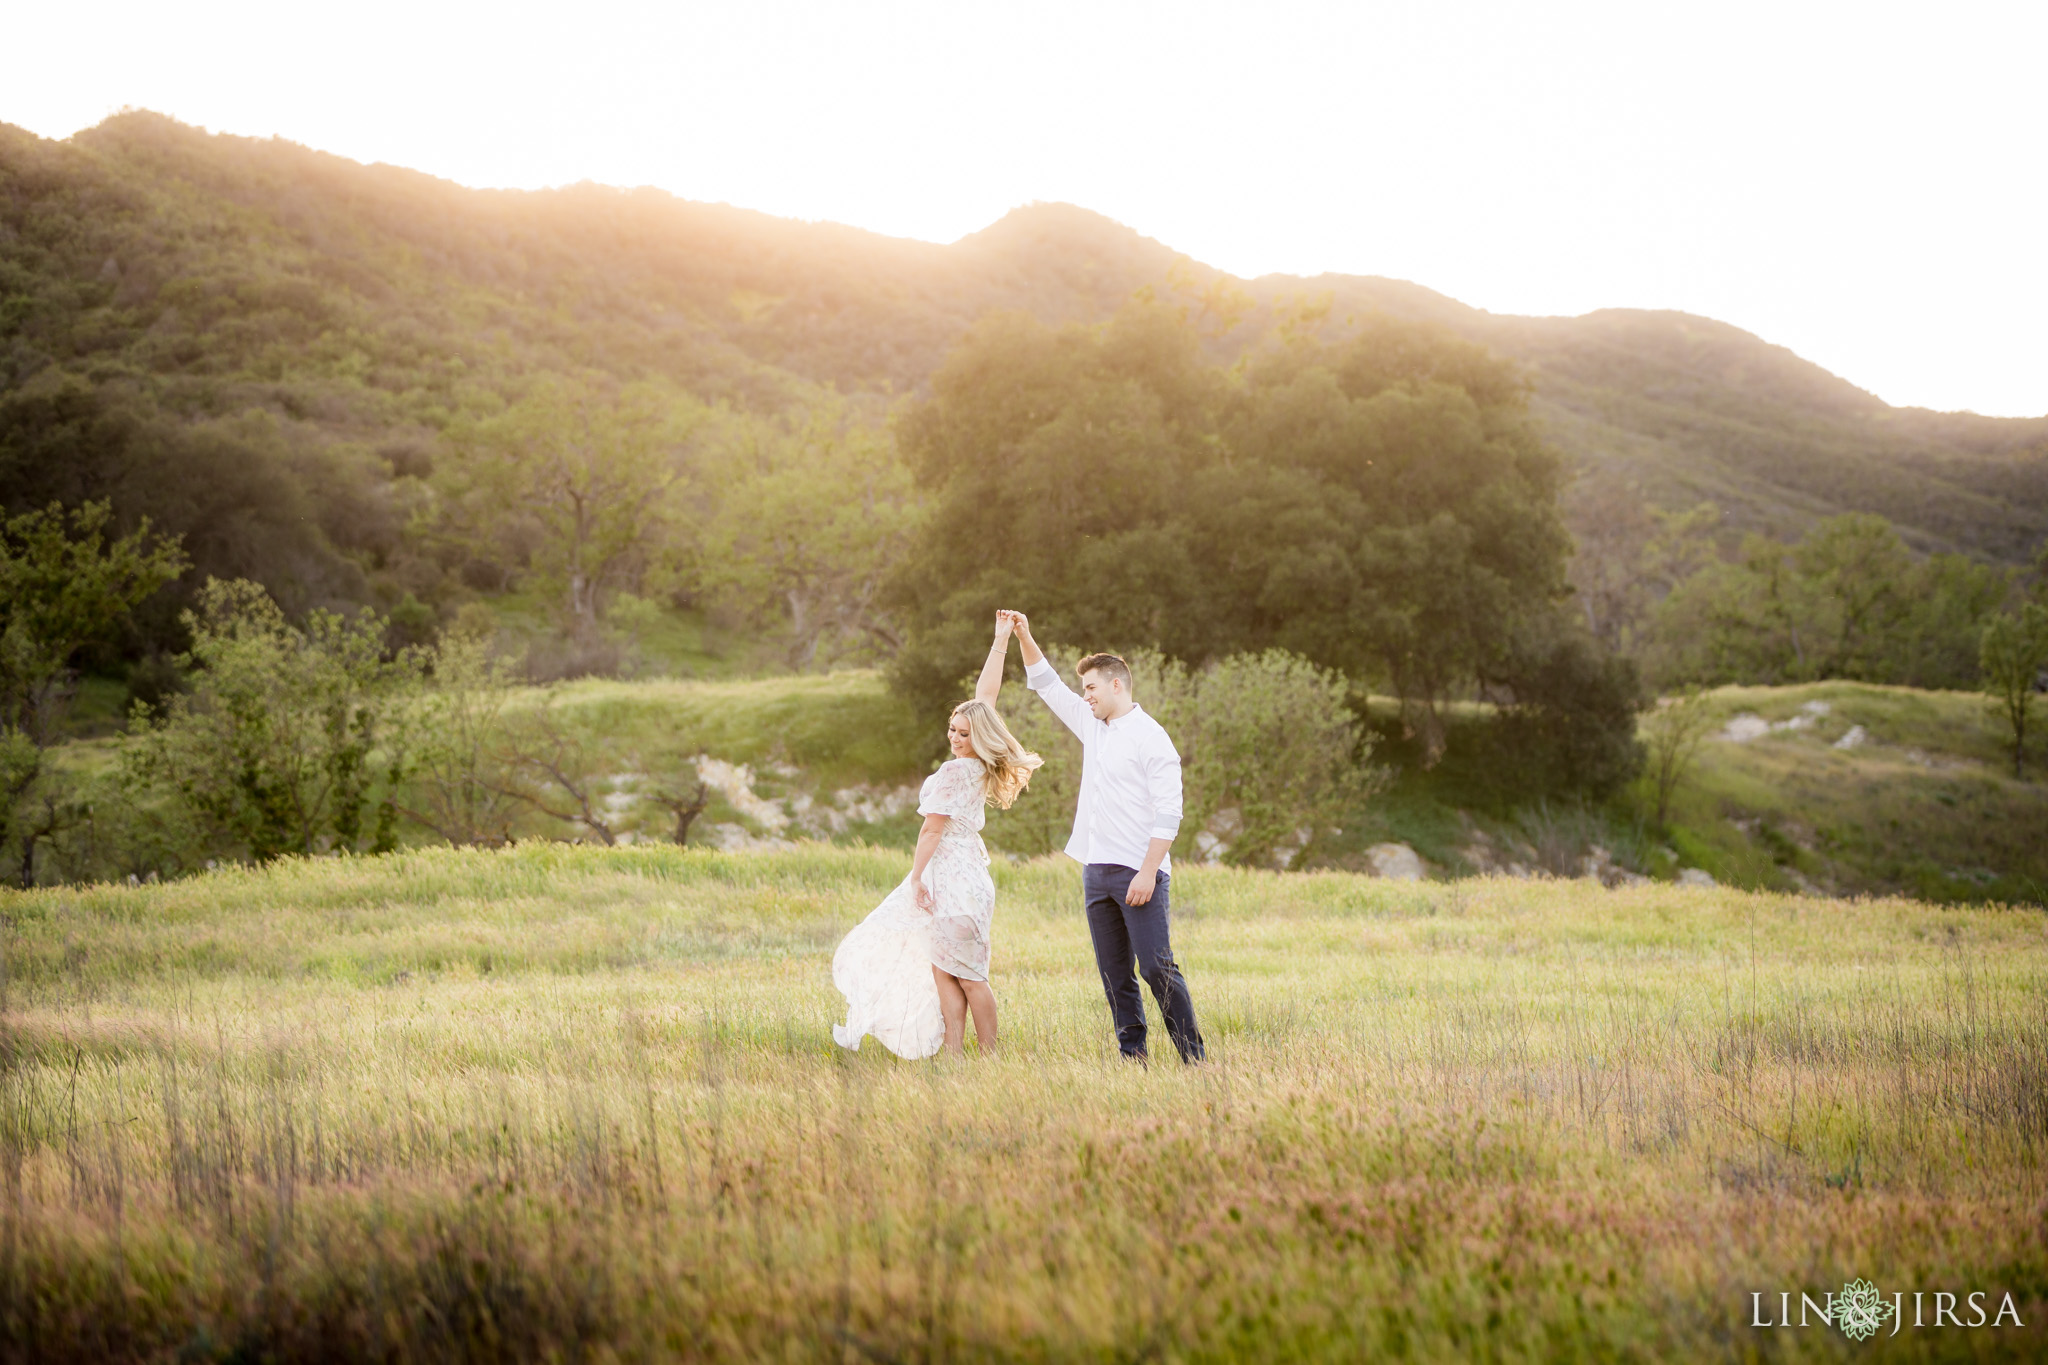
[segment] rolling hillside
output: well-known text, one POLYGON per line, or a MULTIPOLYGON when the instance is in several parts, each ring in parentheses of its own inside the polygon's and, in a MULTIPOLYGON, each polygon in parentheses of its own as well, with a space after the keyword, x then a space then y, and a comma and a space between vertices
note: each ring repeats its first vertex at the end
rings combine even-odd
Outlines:
MULTIPOLYGON (((1022 309, 1048 320, 1093 321, 1176 266, 1199 285, 1218 274, 1084 208, 1035 204, 947 247, 693 202, 650 190, 473 191, 393 166, 366 166, 283 142, 211 136, 153 114, 127 112, 60 144, 0 126, 0 398, 16 407, 73 379, 100 394, 142 395, 181 422, 224 422, 254 410, 272 415, 304 485, 351 488, 353 522, 324 504, 307 509, 345 560, 396 530, 375 505, 390 477, 421 465, 450 416, 534 372, 582 366, 629 377, 664 376, 705 394, 770 408, 824 387, 883 396, 916 391, 971 322, 991 310, 1022 309)), ((1553 440, 1582 466, 1620 471, 1666 506, 1716 500, 1733 526, 1790 534, 1815 517, 1861 509, 1889 516, 1915 545, 2019 564, 2048 536, 2048 422, 1896 409, 1787 351, 1725 324, 1677 313, 1605 310, 1574 319, 1494 316, 1405 281, 1325 275, 1242 281, 1257 306, 1217 347, 1243 348, 1292 300, 1328 295, 1331 328, 1372 309, 1436 322, 1525 363, 1553 440)), ((91 489, 52 470, 51 418, 0 450, 0 500, 12 506, 91 489)))

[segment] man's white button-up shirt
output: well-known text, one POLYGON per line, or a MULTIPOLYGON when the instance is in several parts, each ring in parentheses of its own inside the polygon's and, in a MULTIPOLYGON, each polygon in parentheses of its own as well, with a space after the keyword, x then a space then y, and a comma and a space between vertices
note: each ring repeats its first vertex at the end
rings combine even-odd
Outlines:
MULTIPOLYGON (((1097 720, 1086 702, 1062 682, 1056 669, 1044 659, 1026 669, 1026 683, 1080 740, 1083 748, 1082 778, 1073 831, 1064 852, 1081 863, 1142 867, 1150 838, 1174 839, 1183 813, 1180 757, 1163 727, 1137 705, 1114 721, 1097 720)), ((1170 871, 1170 856, 1162 860, 1161 871, 1170 871)))

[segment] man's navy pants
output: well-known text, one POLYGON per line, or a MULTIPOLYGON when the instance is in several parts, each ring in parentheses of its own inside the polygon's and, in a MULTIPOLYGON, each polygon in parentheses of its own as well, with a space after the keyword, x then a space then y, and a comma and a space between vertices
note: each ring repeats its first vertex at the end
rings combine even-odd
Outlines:
POLYGON ((1170 876, 1159 873, 1151 899, 1143 905, 1129 906, 1124 901, 1137 869, 1118 865, 1088 864, 1084 866, 1084 902, 1094 950, 1121 1051, 1126 1057, 1145 1057, 1147 1030, 1137 976, 1141 976, 1149 987, 1163 1017, 1167 1031, 1184 1063, 1202 1060, 1204 1048, 1188 988, 1169 946, 1170 876))

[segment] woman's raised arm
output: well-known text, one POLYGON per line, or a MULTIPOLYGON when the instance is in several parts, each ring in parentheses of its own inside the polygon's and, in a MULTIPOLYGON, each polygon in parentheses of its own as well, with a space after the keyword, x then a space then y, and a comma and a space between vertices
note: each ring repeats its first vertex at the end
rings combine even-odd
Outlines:
POLYGON ((975 686, 974 699, 993 706, 998 699, 1007 657, 1008 643, 1015 626, 1007 612, 998 611, 994 639, 975 686))

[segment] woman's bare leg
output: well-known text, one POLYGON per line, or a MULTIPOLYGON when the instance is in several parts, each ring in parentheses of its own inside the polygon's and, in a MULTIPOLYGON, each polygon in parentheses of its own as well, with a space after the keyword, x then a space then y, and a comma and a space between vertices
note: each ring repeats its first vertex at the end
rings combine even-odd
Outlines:
POLYGON ((965 1023, 968 1006, 968 999, 959 980, 933 965, 932 970, 939 995, 945 1027, 944 1048, 955 1056, 964 1056, 965 1023))
POLYGON ((956 987, 963 993, 964 1003, 972 1012, 979 1049, 983 1054, 993 1054, 998 1043, 996 1000, 987 981, 959 979, 956 987))

